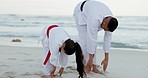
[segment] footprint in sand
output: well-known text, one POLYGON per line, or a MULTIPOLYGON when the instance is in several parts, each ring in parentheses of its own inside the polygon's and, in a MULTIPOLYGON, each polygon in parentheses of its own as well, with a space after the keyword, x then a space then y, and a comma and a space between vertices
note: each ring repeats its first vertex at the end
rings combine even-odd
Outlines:
POLYGON ((2 78, 15 78, 14 74, 15 76, 15 72, 8 71, 10 72, 5 72, 2 76, 2 78))
POLYGON ((41 78, 45 78, 45 77, 42 71, 40 71, 33 73, 27 72, 23 74, 20 75, 24 77, 25 76, 36 76, 34 75, 41 77, 41 78))
POLYGON ((116 75, 118 74, 107 72, 102 74, 100 75, 102 75, 106 78, 120 78, 116 75))
POLYGON ((32 54, 26 53, 17 53, 20 54, 26 55, 30 55, 32 54))
POLYGON ((68 73, 72 73, 76 72, 76 68, 73 66, 68 66, 63 73, 66 73, 64 74, 68 73))
POLYGON ((67 69, 74 70, 78 70, 73 66, 68 66, 67 69))
POLYGON ((39 72, 35 72, 34 75, 43 76, 45 74, 41 71, 37 71, 39 72))
POLYGON ((27 72, 23 74, 20 75, 23 76, 28 76, 33 75, 31 73, 27 72))
POLYGON ((24 59, 26 60, 22 60, 26 62, 31 61, 35 61, 32 59, 24 59))
POLYGON ((0 67, 7 67, 8 69, 9 66, 4 64, 2 65, 0 65, 0 67))
POLYGON ((16 58, 8 58, 8 60, 16 60, 16 58))
POLYGON ((45 75, 43 75, 39 77, 44 78, 45 78, 45 75))
POLYGON ((24 53, 22 54, 26 55, 30 55, 32 54, 24 53))

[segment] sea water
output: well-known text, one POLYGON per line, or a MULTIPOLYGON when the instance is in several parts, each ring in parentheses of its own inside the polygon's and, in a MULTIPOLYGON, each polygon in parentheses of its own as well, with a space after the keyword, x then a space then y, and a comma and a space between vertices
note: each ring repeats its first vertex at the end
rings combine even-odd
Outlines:
MULTIPOLYGON (((67 31, 71 38, 75 40, 75 41, 79 41, 78 38, 78 34, 73 17, 71 16, 38 16, 24 15, 6 14, 1 14, 0 17, 0 41, 7 42, 11 42, 13 38, 14 39, 20 39, 23 41, 21 42, 27 43, 36 44, 39 36, 42 30, 45 26, 48 26, 53 24, 57 24, 61 27, 67 31)), ((148 49, 148 16, 116 16, 119 22, 119 26, 118 27, 113 33, 111 48, 121 48, 144 49, 148 49)), ((98 47, 102 47, 103 41, 104 32, 103 30, 99 32, 98 33, 98 47)))

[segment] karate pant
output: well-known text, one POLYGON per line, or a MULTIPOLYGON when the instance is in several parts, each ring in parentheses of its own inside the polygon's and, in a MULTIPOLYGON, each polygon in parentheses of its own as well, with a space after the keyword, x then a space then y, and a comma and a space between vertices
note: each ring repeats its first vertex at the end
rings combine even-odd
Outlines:
MULTIPOLYGON (((83 53, 84 57, 84 63, 86 66, 89 59, 89 51, 88 53, 87 48, 91 48, 90 47, 86 46, 90 44, 87 44, 87 40, 89 36, 88 35, 86 32, 87 32, 87 26, 85 25, 77 25, 78 34, 81 48, 82 48, 83 53)), ((98 64, 96 62, 96 51, 94 55, 93 63, 94 65, 98 64)))
MULTIPOLYGON (((50 62, 50 60, 48 60, 46 64, 42 66, 44 66, 44 74, 46 75, 50 75, 51 70, 52 72, 53 66, 50 62)), ((43 48, 45 52, 45 56, 43 62, 45 60, 48 53, 49 49, 45 47, 43 47, 43 48)), ((58 67, 56 67, 56 70, 54 74, 58 74, 58 72, 60 68, 58 67)))

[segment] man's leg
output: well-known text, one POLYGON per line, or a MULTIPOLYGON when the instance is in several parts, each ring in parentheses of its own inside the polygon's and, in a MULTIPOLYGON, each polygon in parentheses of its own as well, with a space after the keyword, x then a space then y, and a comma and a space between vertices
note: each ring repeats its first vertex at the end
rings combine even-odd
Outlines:
POLYGON ((86 26, 84 25, 82 26, 77 26, 78 34, 80 45, 81 46, 84 58, 84 64, 86 65, 87 64, 88 56, 87 50, 86 47, 87 49, 86 44, 86 26))
POLYGON ((93 67, 92 71, 95 73, 100 73, 101 75, 101 73, 97 67, 97 62, 96 57, 97 53, 95 51, 93 62, 93 67))
POLYGON ((82 49, 84 58, 84 63, 85 67, 83 68, 85 68, 85 72, 89 72, 90 70, 90 68, 86 66, 89 58, 89 53, 87 51, 86 38, 87 40, 86 30, 87 32, 86 25, 84 25, 78 26, 77 24, 78 35, 79 37, 80 45, 82 49))

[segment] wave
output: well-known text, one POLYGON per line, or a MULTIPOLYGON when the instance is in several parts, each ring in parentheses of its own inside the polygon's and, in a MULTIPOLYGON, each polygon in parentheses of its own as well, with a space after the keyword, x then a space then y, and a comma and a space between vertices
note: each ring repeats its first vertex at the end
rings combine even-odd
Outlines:
MULTIPOLYGON (((24 38, 28 39, 29 38, 30 40, 38 38, 38 34, 43 27, 46 26, 53 24, 57 24, 62 27, 68 30, 71 35, 70 36, 76 40, 78 41, 77 35, 73 33, 77 33, 75 29, 74 31, 75 26, 74 19, 70 16, 29 16, 21 15, 11 14, 1 15, 0 13, 0 27, 1 29, 0 34, 0 38, 4 38, 8 39, 12 37, 24 38), (67 28, 68 27, 70 28, 67 28)), ((139 49, 143 49, 142 45, 143 46, 147 48, 148 43, 146 39, 147 38, 148 28, 148 17, 139 17, 131 16, 133 17, 127 16, 117 16, 118 19, 120 24, 119 25, 118 29, 119 29, 118 33, 115 35, 118 36, 118 40, 116 42, 112 42, 111 47, 116 48, 128 48, 139 49), (128 42, 127 43, 119 42, 124 39, 123 38, 124 35, 126 35, 129 37, 124 40, 128 42), (131 43, 131 39, 136 43, 131 43), (142 41, 143 41, 143 43, 139 43, 142 41), (132 34, 130 34, 131 32, 132 30, 132 34), (136 38, 134 37, 137 36, 136 38), (137 33, 138 31, 138 35, 137 33), (144 33, 144 37, 143 35, 144 33), (136 33, 133 33, 134 32, 136 33)), ((103 44, 101 43, 97 44, 99 45, 99 46, 103 44)))
MULTIPOLYGON (((134 45, 126 43, 121 43, 115 42, 111 42, 111 47, 114 48, 126 48, 139 49, 144 49, 144 48, 137 46, 139 45, 134 45)), ((99 46, 103 46, 103 43, 101 42, 98 43, 99 46)), ((147 47, 147 49, 148 49, 148 48, 147 47)))
POLYGON ((148 28, 147 28, 142 27, 144 28, 140 27, 142 28, 139 27, 135 28, 137 27, 133 28, 135 27, 118 27, 118 29, 127 30, 135 30, 133 31, 138 30, 148 31, 148 28))
POLYGON ((41 26, 40 23, 37 22, 30 25, 26 24, 22 25, 24 24, 20 25, 22 24, 15 24, 17 25, 13 24, 0 24, 1 27, 37 27, 41 26))
POLYGON ((0 35, 0 37, 15 37, 28 38, 39 38, 39 36, 37 35, 12 35, 8 34, 6 35, 0 35))
POLYGON ((111 47, 116 48, 127 48, 138 49, 142 49, 142 47, 138 47, 140 46, 130 44, 124 43, 112 42, 111 45, 111 47))
MULTIPOLYGON (((140 46, 138 44, 132 44, 132 43, 130 44, 130 43, 119 43, 119 42, 113 42, 111 43, 111 48, 131 48, 131 49, 148 49, 147 45, 146 45, 146 42, 142 42, 145 43, 145 44, 143 44, 143 46, 140 46)), ((39 35, 36 34, 36 35, 35 34, 32 34, 32 35, 31 34, 30 35, 19 35, 19 34, 5 34, 5 35, 4 34, 0 34, 0 37, 3 37, 3 38, 12 38, 12 37, 17 37, 17 38, 25 38, 28 39, 29 38, 29 39, 36 39, 37 40, 39 38, 39 35)), ((72 39, 74 39, 75 41, 79 42, 78 38, 74 36, 71 36, 72 39)), ((100 46, 103 46, 103 43, 102 42, 98 42, 98 46, 100 47, 100 46)), ((141 45, 142 45, 142 44, 141 45)))

